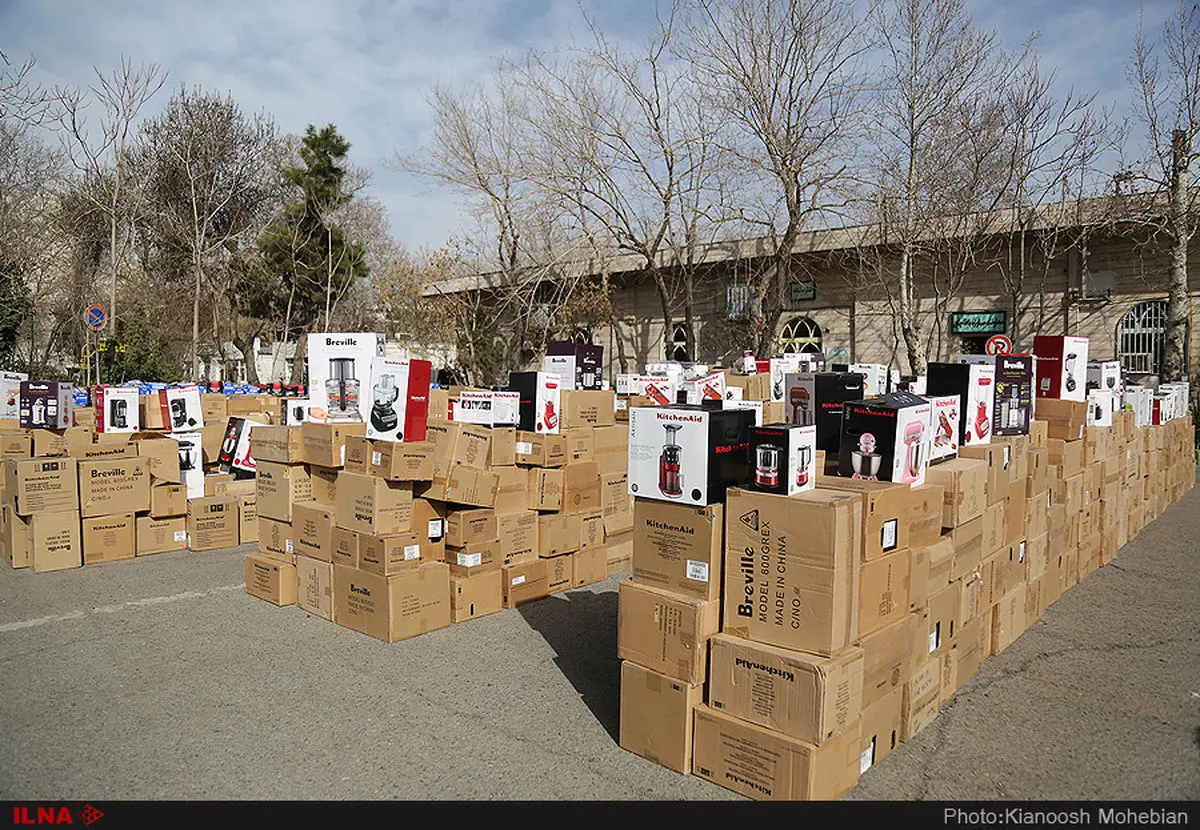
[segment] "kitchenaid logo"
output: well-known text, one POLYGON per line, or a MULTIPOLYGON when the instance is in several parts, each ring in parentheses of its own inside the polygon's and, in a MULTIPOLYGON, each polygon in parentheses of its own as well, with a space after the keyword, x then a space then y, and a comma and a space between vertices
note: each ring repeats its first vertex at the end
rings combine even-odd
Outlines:
POLYGON ((725 776, 727 780, 744 785, 764 794, 769 796, 773 793, 771 789, 759 783, 749 780, 730 772, 726 772, 725 776))
POLYGON ((358 345, 357 339, 352 338, 338 339, 329 337, 325 337, 325 346, 349 346, 353 347, 358 345))
POLYGON ((767 674, 780 677, 790 682, 794 682, 795 678, 792 672, 774 666, 770 666, 748 660, 739 657, 735 659, 735 666, 763 672, 767 674))
POLYGON ((704 423, 704 416, 700 414, 684 414, 660 411, 656 413, 656 420, 665 421, 674 421, 696 423, 704 423))
POLYGON ((115 524, 94 525, 91 531, 122 530, 128 526, 123 522, 119 522, 115 524))
POLYGON ((370 596, 370 592, 368 588, 356 585, 351 582, 350 587, 351 593, 355 593, 364 596, 370 596))
POLYGON ((822 409, 829 410, 837 410, 840 412, 843 408, 843 402, 838 401, 836 402, 822 401, 818 404, 822 409))
POLYGON ((746 450, 749 446, 748 442, 741 442, 741 443, 725 445, 718 445, 713 448, 716 454, 726 454, 746 450))
POLYGON ((852 414, 883 417, 896 418, 896 412, 891 410, 878 410, 859 407, 851 407, 852 414))
POLYGON ((691 527, 672 525, 649 518, 645 520, 646 526, 661 530, 690 535, 695 535, 695 529, 691 527))

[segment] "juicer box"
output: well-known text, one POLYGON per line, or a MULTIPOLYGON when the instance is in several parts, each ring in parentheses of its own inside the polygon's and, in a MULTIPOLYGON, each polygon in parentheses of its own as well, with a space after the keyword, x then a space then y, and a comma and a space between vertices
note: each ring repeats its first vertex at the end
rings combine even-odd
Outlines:
POLYGON ((1033 402, 1035 397, 1035 357, 1028 354, 1006 354, 1002 355, 958 355, 958 362, 991 366, 995 368, 992 434, 998 436, 1028 434, 1030 422, 1033 418, 1033 402))
POLYGON ((432 364, 424 360, 402 360, 376 356, 371 366, 372 385, 369 406, 362 414, 367 422, 366 437, 372 439, 415 442, 425 440, 429 406, 429 395, 432 364))
POLYGON ((66 429, 73 426, 73 394, 71 385, 66 383, 27 381, 19 381, 19 426, 23 428, 58 429, 66 429))
POLYGON ((858 479, 891 481, 899 483, 924 484, 931 443, 929 421, 932 408, 928 400, 905 392, 894 392, 868 400, 849 402, 845 405, 839 455, 839 471, 842 476, 858 479))
POLYGON ((792 495, 815 487, 817 472, 814 468, 815 454, 816 427, 781 424, 750 427, 751 489, 785 495, 792 495))
POLYGON ((960 410, 959 446, 972 446, 989 443, 993 432, 993 417, 996 371, 994 361, 989 365, 974 363, 928 363, 926 389, 927 396, 959 395, 962 403, 960 410))
POLYGON ((787 419, 789 423, 804 426, 815 425, 816 448, 832 455, 837 455, 840 439, 843 405, 845 401, 861 400, 865 397, 863 376, 857 373, 809 372, 787 373, 784 404, 787 409, 787 419))
POLYGON ((558 375, 544 372, 515 372, 510 374, 508 390, 520 394, 518 430, 546 434, 556 434, 560 431, 561 387, 558 375))
POLYGON ((749 433, 754 421, 753 411, 745 410, 723 410, 681 405, 665 407, 636 407, 630 410, 628 491, 633 496, 698 505, 707 505, 720 501, 728 487, 746 485, 750 479, 748 448, 749 433))
POLYGON ((1087 337, 1036 335, 1034 339, 1034 354, 1037 358, 1036 365, 1037 381, 1036 396, 1067 400, 1084 401, 1086 397, 1086 388, 1089 341, 1087 337))

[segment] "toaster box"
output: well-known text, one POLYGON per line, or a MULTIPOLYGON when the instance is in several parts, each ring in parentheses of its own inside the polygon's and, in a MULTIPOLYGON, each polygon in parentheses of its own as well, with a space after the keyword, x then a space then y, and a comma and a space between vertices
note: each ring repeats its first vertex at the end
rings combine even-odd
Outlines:
POLYGON ((19 426, 23 428, 52 429, 65 429, 73 426, 73 393, 72 386, 66 383, 27 381, 20 381, 19 386, 19 426))
POLYGON ((894 392, 875 398, 845 403, 839 454, 839 473, 843 476, 858 479, 889 481, 914 485, 924 483, 930 452, 931 438, 929 425, 931 406, 928 400, 906 392, 894 392))
POLYGON ((952 363, 928 363, 926 389, 928 396, 959 395, 961 400, 959 446, 972 446, 989 443, 992 435, 996 368, 994 362, 986 364, 956 362, 952 363))
POLYGON ((750 428, 751 489, 786 495, 792 495, 815 487, 816 473, 814 468, 815 454, 816 427, 784 424, 763 425, 750 428))
POLYGON ((746 486, 750 479, 749 458, 749 434, 755 420, 752 411, 713 409, 684 405, 666 407, 637 407, 630 409, 628 491, 632 496, 704 506, 719 502, 729 486, 746 486))

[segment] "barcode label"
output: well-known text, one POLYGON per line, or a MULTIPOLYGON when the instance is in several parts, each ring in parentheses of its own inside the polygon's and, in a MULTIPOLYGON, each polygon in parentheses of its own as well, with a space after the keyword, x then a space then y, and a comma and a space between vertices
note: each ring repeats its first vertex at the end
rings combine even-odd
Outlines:
MULTIPOLYGON (((482 561, 482 555, 478 553, 470 554, 459 553, 457 556, 458 565, 464 567, 473 567, 481 565, 482 561)), ((522 581, 525 578, 521 577, 522 581)))
POLYGON ((175 531, 173 535, 173 541, 178 542, 184 542, 188 541, 188 537, 186 531, 175 531))
POLYGON ((893 519, 885 522, 882 527, 881 532, 881 546, 883 551, 889 551, 895 548, 897 544, 898 526, 898 519, 893 519))
POLYGON ((293 540, 287 539, 285 542, 285 548, 286 552, 290 553, 294 551, 294 547, 293 540))
POLYGON ((511 585, 514 586, 522 584, 526 581, 526 577, 523 575, 512 578, 511 585))
POLYGON ((439 518, 440 519, 429 520, 428 525, 428 530, 427 535, 431 540, 435 540, 444 535, 444 520, 439 518))
POLYGON ((860 774, 866 773, 873 765, 875 752, 875 741, 873 738, 871 744, 867 749, 863 750, 860 756, 860 774))
POLYGON ((371 462, 373 465, 377 465, 381 464, 382 460, 382 453, 379 451, 373 451, 371 457, 371 462))
POLYGON ((937 650, 938 644, 938 631, 934 631, 929 633, 929 652, 932 653, 937 650))
POLYGON ((403 552, 405 561, 416 559, 418 559, 420 555, 419 545, 410 545, 404 547, 403 552))
POLYGON ((515 443, 515 453, 521 455, 532 455, 532 444, 529 442, 521 442, 519 441, 515 443))
POLYGON ((686 575, 688 579, 705 582, 709 582, 709 563, 692 560, 687 560, 686 565, 686 575))

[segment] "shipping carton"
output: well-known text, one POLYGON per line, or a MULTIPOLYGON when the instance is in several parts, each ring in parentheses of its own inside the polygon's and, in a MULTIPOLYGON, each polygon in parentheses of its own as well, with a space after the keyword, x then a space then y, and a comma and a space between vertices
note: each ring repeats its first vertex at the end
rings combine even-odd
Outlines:
POLYGON ((909 610, 909 600, 911 565, 911 555, 908 549, 902 549, 861 565, 858 631, 860 638, 888 626, 906 616, 909 610))
POLYGON ((245 557, 245 591, 250 594, 279 606, 296 605, 298 588, 297 570, 295 565, 252 552, 245 557))
POLYGON ((334 510, 317 502, 301 502, 292 506, 292 522, 295 553, 328 563, 333 561, 332 531, 334 526, 334 510))
POLYGON ((324 423, 306 420, 299 428, 301 432, 301 460, 307 463, 329 468, 340 468, 345 464, 346 440, 349 435, 365 436, 367 427, 366 423, 324 423))
POLYGON ((538 514, 531 510, 497 516, 497 531, 499 542, 499 552, 502 564, 507 565, 530 561, 536 557, 539 549, 539 527, 538 514))
POLYGON ((333 552, 332 563, 351 568, 358 568, 360 560, 359 556, 361 535, 356 532, 335 526, 331 533, 331 541, 333 552))
POLYGON ((1062 400, 1055 398, 1039 397, 1036 403, 1035 412, 1037 420, 1045 422, 1048 439, 1059 439, 1069 441, 1082 439, 1087 420, 1087 406, 1084 400, 1062 400))
POLYGON ((305 465, 270 462, 260 460, 257 465, 256 480, 256 499, 258 516, 284 522, 291 522, 293 517, 292 508, 294 504, 313 501, 313 488, 312 475, 305 465))
POLYGON ((989 467, 986 461, 961 457, 931 467, 926 476, 927 483, 942 486, 944 496, 942 518, 942 528, 952 528, 981 516, 988 502, 989 467))
POLYGON ((624 661, 621 668, 619 742, 622 748, 682 774, 690 773, 692 760, 692 720, 694 710, 703 703, 703 686, 684 682, 645 668, 630 661, 624 661))
POLYGON ((1018 468, 1012 460, 1012 447, 1008 444, 997 441, 987 445, 963 448, 960 454, 960 460, 974 459, 984 461, 987 466, 987 477, 984 489, 987 504, 993 503, 1005 497, 1011 484, 1017 476, 1018 468))
POLYGON ((562 506, 563 474, 561 469, 549 469, 536 467, 528 470, 528 491, 529 505, 533 510, 558 512, 562 506))
POLYGON ((237 498, 228 496, 217 496, 189 500, 187 520, 188 546, 190 550, 197 551, 234 547, 239 544, 239 519, 237 498))
POLYGON ((910 488, 909 499, 909 534, 908 543, 911 548, 921 547, 936 543, 941 536, 945 487, 940 484, 933 484, 928 483, 910 488))
POLYGON ((567 437, 563 435, 548 435, 518 430, 515 435, 514 452, 515 463, 519 465, 546 468, 562 467, 570 460, 567 437))
POLYGON ((185 485, 170 483, 161 483, 151 486, 150 495, 149 516, 156 519, 161 519, 187 515, 187 495, 185 485))
POLYGON ((980 517, 955 528, 948 534, 954 549, 954 556, 950 576, 951 581, 963 578, 977 569, 984 556, 983 541, 984 518, 980 517))
POLYGON ((619 587, 618 624, 618 656, 690 684, 703 683, 706 677, 708 639, 720 629, 720 601, 686 598, 666 591, 624 580, 619 587))
POLYGON ((604 521, 605 530, 608 535, 614 535, 633 529, 633 499, 628 495, 627 476, 624 472, 600 474, 601 502, 601 510, 604 521))
MULTIPOLYGON (((515 451, 516 431, 515 427, 493 427, 491 431, 489 449, 488 466, 492 468, 506 466, 511 466, 515 464, 515 451)), ((590 431, 586 431, 586 435, 590 440, 590 431)))
POLYGON ((34 573, 39 573, 79 567, 83 564, 80 515, 78 511, 46 512, 35 513, 27 522, 27 548, 30 565, 34 573))
POLYGON ((582 426, 601 427, 614 425, 614 395, 613 391, 593 390, 565 390, 561 392, 562 415, 561 428, 565 430, 582 426))
POLYGON ((83 517, 82 522, 82 551, 84 564, 88 564, 134 558, 136 554, 136 540, 134 514, 130 512, 121 514, 96 517, 83 517))
POLYGON ((239 535, 239 543, 244 544, 258 541, 258 526, 257 503, 255 495, 240 495, 235 497, 238 503, 239 535))
POLYGON ((859 644, 863 652, 863 680, 862 705, 864 709, 893 694, 900 692, 911 674, 914 644, 920 620, 916 614, 905 614, 903 618, 860 639, 859 644))
POLYGON ((456 547, 465 547, 473 543, 497 539, 499 535, 497 512, 489 507, 463 510, 448 510, 446 518, 446 531, 445 538, 446 544, 456 547))
POLYGON ((937 717, 939 710, 939 696, 941 669, 941 661, 937 659, 926 659, 914 668, 911 679, 905 684, 902 698, 901 741, 909 741, 937 717))
POLYGON ((552 514, 538 517, 538 555, 544 558, 549 558, 578 550, 582 544, 582 514, 552 514))
POLYGON ((342 471, 338 475, 337 486, 336 522, 339 526, 362 533, 380 535, 400 533, 411 529, 412 521, 413 489, 410 482, 391 482, 372 476, 342 471))
POLYGON ((860 774, 864 773, 884 760, 897 748, 901 740, 903 689, 897 689, 872 705, 863 707, 860 746, 860 774))
POLYGON ((708 600, 720 599, 723 568, 724 511, 721 505, 700 507, 637 499, 634 506, 633 578, 636 583, 651 585, 683 595, 708 600))
POLYGON ((5 503, 12 505, 17 516, 27 516, 43 513, 60 513, 79 510, 79 491, 77 483, 77 462, 73 457, 46 457, 29 459, 11 459, 4 462, 5 476, 3 495, 5 503))
POLYGON ((144 555, 174 550, 183 550, 187 548, 187 515, 179 517, 160 519, 149 516, 138 516, 135 521, 136 555, 144 555))
POLYGON ((834 476, 818 478, 818 486, 825 489, 863 494, 862 555, 864 561, 874 560, 894 551, 910 547, 910 529, 912 488, 905 484, 853 479, 834 476))
POLYGON ((597 462, 598 472, 602 475, 612 473, 623 473, 627 472, 628 456, 628 424, 618 424, 611 426, 594 428, 591 432, 593 439, 593 460, 597 462))
POLYGON ((366 473, 391 481, 406 481, 419 482, 432 481, 434 471, 437 445, 431 440, 417 442, 398 442, 382 441, 372 443, 366 473))
POLYGON ((601 492, 600 481, 596 461, 580 461, 569 463, 563 467, 563 489, 561 510, 565 513, 577 513, 601 508, 601 492))
POLYGON ((546 561, 541 558, 502 567, 503 608, 514 608, 521 604, 547 596, 549 592, 549 572, 546 561))
POLYGON ((574 553, 572 557, 572 565, 573 569, 571 581, 572 587, 580 587, 602 581, 607 575, 607 548, 603 544, 582 549, 574 553))
POLYGON ((1025 629, 1025 596, 1026 586, 1022 583, 1009 592, 997 603, 991 630, 991 652, 998 655, 1021 635, 1025 629))
POLYGON ((333 620, 332 584, 333 580, 333 566, 331 562, 318 560, 305 556, 295 556, 295 565, 297 580, 297 593, 296 604, 302 609, 318 617, 328 620, 333 620))
POLYGON ((338 624, 387 642, 394 642, 448 626, 451 622, 449 566, 441 562, 428 562, 415 569, 406 570, 389 577, 334 565, 334 616, 338 624))
POLYGON ((397 534, 379 535, 361 533, 358 540, 359 558, 359 568, 366 572, 387 576, 419 567, 423 561, 433 561, 422 548, 424 537, 410 531, 397 534))
POLYGON ((501 610, 503 603, 503 593, 502 588, 503 574, 501 569, 497 568, 492 570, 478 573, 468 576, 451 576, 451 602, 452 622, 457 623, 487 615, 501 610))
POLYGON ((567 590, 572 587, 572 582, 574 567, 574 552, 569 552, 542 559, 546 563, 548 583, 547 581, 547 590, 551 594, 567 590))

